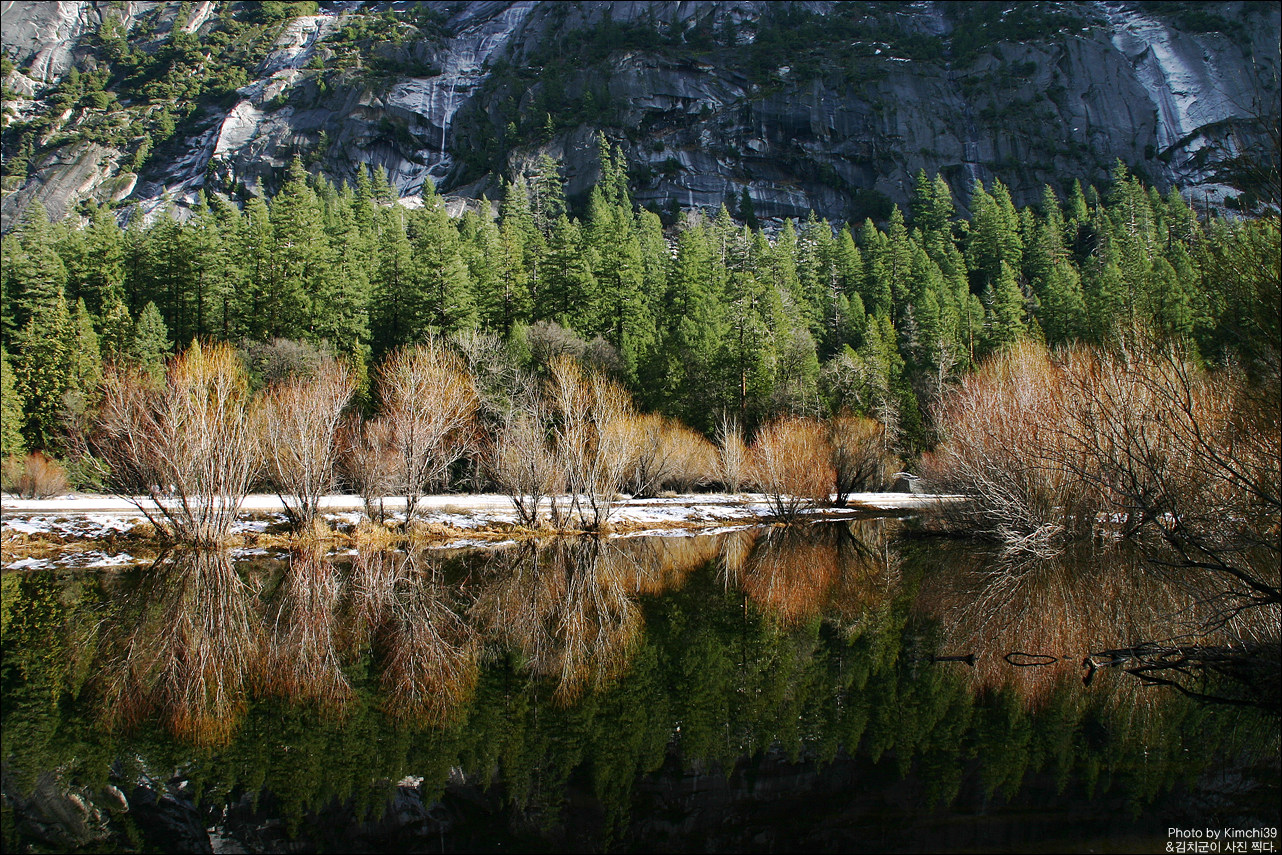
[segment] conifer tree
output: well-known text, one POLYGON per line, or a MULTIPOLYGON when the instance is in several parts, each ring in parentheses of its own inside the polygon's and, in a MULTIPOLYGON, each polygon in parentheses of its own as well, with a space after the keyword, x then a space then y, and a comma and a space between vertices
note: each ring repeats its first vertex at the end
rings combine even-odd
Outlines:
POLYGON ((518 177, 505 188, 500 227, 504 246, 505 314, 510 325, 521 319, 539 303, 542 288, 541 265, 546 246, 544 234, 537 227, 531 206, 527 185, 522 177, 518 177))
POLYGON ((134 325, 127 308, 119 295, 112 295, 102 312, 100 326, 99 344, 103 362, 108 365, 120 363, 126 358, 133 341, 134 325))
POLYGON ((306 172, 299 158, 295 157, 288 168, 286 181, 270 206, 272 237, 273 272, 265 303, 267 337, 302 338, 314 325, 313 304, 320 295, 322 302, 330 302, 331 279, 334 269, 323 227, 322 212, 316 195, 308 184, 306 172))
POLYGON ((7 352, 0 347, 0 452, 5 456, 19 456, 25 453, 26 445, 22 430, 25 418, 24 414, 25 400, 17 388, 7 352))
POLYGON ((260 190, 246 201, 241 223, 238 255, 244 274, 244 287, 240 289, 233 314, 237 321, 231 325, 232 337, 237 339, 244 337, 260 341, 279 333, 274 325, 272 308, 276 302, 275 288, 276 266, 272 217, 260 190))
POLYGON ((997 279, 990 288, 992 294, 989 313, 987 344, 990 350, 1000 350, 1018 341, 1025 333, 1027 328, 1024 319, 1025 299, 1016 281, 1014 270, 1009 265, 1002 261, 997 279))
POLYGON ((5 241, 6 256, 10 251, 10 245, 16 241, 18 251, 13 258, 5 303, 12 303, 12 322, 15 329, 24 327, 42 308, 52 308, 57 298, 65 298, 64 290, 67 279, 66 269, 56 247, 56 234, 43 206, 36 200, 27 209, 15 235, 5 241))
POLYGON ((417 322, 414 305, 412 266, 414 262, 412 250, 405 228, 405 210, 398 205, 378 209, 375 218, 377 232, 375 256, 377 263, 371 288, 371 317, 373 352, 377 358, 401 345, 410 342, 417 322))
POLYGON ((1019 233, 1019 223, 1008 192, 1000 181, 994 180, 992 195, 985 191, 982 183, 977 178, 972 192, 971 205, 972 214, 966 256, 968 268, 975 273, 977 286, 995 285, 1001 272, 1001 265, 1006 263, 1014 272, 1022 268, 1022 243, 1019 233))
POLYGON ((69 385, 87 397, 91 398, 102 378, 102 363, 99 337, 94 329, 92 317, 86 306, 84 298, 78 299, 67 328, 68 339, 67 343, 68 357, 69 385))
POLYGON ((160 313, 153 302, 149 302, 143 309, 138 318, 129 352, 130 356, 143 372, 150 376, 156 382, 163 380, 167 360, 171 347, 168 330, 160 313))
POLYGON ((1084 295, 1079 276, 1073 267, 1065 261, 1060 261, 1053 266, 1045 281, 1040 298, 1038 317, 1045 334, 1047 344, 1056 345, 1073 341, 1087 335, 1088 321, 1084 295))
POLYGON ((727 287, 726 332, 717 360, 724 369, 722 391, 731 393, 728 408, 736 412, 739 424, 749 426, 765 419, 768 414, 768 404, 773 395, 778 370, 774 330, 784 322, 783 312, 776 290, 767 286, 750 273, 736 272, 730 276, 727 287))
POLYGON ((423 208, 410 214, 408 228, 413 254, 414 290, 410 304, 413 308, 414 326, 413 334, 417 336, 430 328, 445 335, 458 331, 477 328, 477 315, 470 276, 461 252, 458 232, 439 196, 427 193, 425 188, 423 208))
POLYGON ((544 287, 541 299, 532 312, 534 320, 551 320, 585 334, 592 327, 597 311, 595 304, 596 288, 592 269, 589 265, 581 228, 576 221, 572 221, 562 214, 553 225, 544 262, 544 287))
POLYGON ((60 436, 60 424, 65 395, 72 385, 68 348, 71 337, 71 320, 63 293, 58 289, 47 302, 39 306, 15 339, 17 344, 14 368, 16 390, 25 404, 23 433, 29 448, 49 451, 56 446, 60 436))

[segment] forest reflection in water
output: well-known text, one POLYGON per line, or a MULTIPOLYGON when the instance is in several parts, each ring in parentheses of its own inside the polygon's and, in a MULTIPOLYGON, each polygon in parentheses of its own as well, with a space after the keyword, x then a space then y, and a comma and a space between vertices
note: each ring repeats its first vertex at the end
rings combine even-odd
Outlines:
POLYGON ((246 791, 291 792, 291 827, 335 799, 361 798, 375 815, 393 783, 407 775, 424 778, 423 798, 441 797, 459 774, 485 788, 501 783, 499 800, 523 816, 556 822, 577 769, 588 769, 606 815, 604 835, 636 839, 646 820, 632 815, 636 786, 674 757, 682 768, 734 768, 766 751, 821 767, 839 757, 891 758, 898 777, 911 777, 923 810, 952 802, 971 787, 1010 799, 1042 769, 1064 785, 1121 790, 1134 810, 1226 757, 1277 753, 1276 713, 1226 713, 1150 687, 1101 656, 1153 641, 1219 651, 1278 643, 1276 614, 1221 615, 1207 589, 1162 574, 1122 550, 1092 551, 1062 559, 1011 564, 959 540, 904 540, 895 520, 861 520, 835 524, 748 529, 701 537, 566 538, 479 550, 356 551, 334 556, 315 546, 298 548, 285 559, 238 563, 226 552, 175 552, 150 567, 115 573, 7 574, 4 578, 4 750, 7 793, 50 773, 91 782, 120 774, 120 760, 183 769, 212 804, 246 791), (170 738, 158 743, 149 723, 159 721, 170 738))

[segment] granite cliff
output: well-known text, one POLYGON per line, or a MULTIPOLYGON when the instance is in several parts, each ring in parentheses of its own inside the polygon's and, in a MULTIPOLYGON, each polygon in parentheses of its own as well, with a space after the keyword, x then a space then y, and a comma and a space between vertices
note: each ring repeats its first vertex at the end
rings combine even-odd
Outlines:
POLYGON ((804 217, 809 209, 834 220, 885 216, 891 204, 905 202, 918 169, 942 173, 963 197, 975 179, 1002 178, 1020 204, 1037 200, 1044 183, 1063 189, 1074 179, 1101 184, 1118 158, 1154 185, 1187 187, 1198 200, 1220 205, 1240 193, 1232 170, 1242 160, 1269 156, 1278 108, 1279 9, 1273 3, 870 3, 649 0, 555 3, 532 0, 441 3, 325 2, 320 4, 19 2, 3 2, 5 157, 3 227, 10 230, 34 200, 60 218, 86 198, 149 214, 168 201, 185 208, 200 190, 239 198, 275 189, 283 165, 297 155, 335 181, 351 180, 362 165, 381 166, 410 205, 430 178, 442 192, 464 198, 498 194, 499 180, 532 166, 543 153, 562 160, 570 198, 582 196, 597 176, 597 131, 625 147, 636 201, 659 209, 737 206, 747 197, 760 217, 804 217))

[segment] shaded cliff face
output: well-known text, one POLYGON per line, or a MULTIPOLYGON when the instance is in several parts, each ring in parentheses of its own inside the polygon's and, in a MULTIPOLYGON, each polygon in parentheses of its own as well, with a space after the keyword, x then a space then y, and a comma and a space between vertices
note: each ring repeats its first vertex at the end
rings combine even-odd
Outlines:
POLYGON ((1100 184, 1117 158, 1162 189, 1175 183, 1214 203, 1237 193, 1226 185, 1223 166, 1269 145, 1263 128, 1276 121, 1280 16, 1275 4, 1031 3, 1026 4, 679 2, 519 2, 278 4, 22 2, 5 0, 2 44, 6 60, 3 225, 7 231, 34 200, 60 218, 84 197, 152 212, 166 201, 189 206, 200 189, 237 197, 274 190, 280 168, 296 155, 335 180, 350 181, 364 164, 385 168, 402 195, 415 197, 430 178, 442 192, 477 197, 547 153, 563 159, 570 197, 585 195, 597 173, 595 134, 599 130, 625 147, 636 200, 657 208, 717 207, 748 194, 758 216, 804 216, 811 209, 832 220, 886 215, 891 203, 905 203, 917 170, 942 173, 964 196, 973 180, 1003 179, 1019 203, 1035 201, 1045 183, 1062 190, 1075 178, 1100 184))

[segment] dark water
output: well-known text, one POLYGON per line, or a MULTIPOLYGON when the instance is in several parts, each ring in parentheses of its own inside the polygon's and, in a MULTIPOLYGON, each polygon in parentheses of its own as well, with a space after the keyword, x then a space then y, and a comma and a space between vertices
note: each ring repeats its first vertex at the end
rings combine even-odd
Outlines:
POLYGON ((1169 828, 1278 826, 1278 717, 1243 670, 1165 666, 1144 673, 1178 686, 1147 686, 1127 668, 1155 663, 1153 642, 1206 652, 1269 637, 1276 659, 1276 614, 1245 614, 1218 628, 1209 592, 1118 551, 1018 562, 1000 560, 972 542, 906 537, 891 520, 681 538, 577 539, 480 551, 298 553, 253 563, 214 553, 175 553, 146 568, 6 573, 3 578, 3 839, 5 851, 1166 851, 1169 828))

